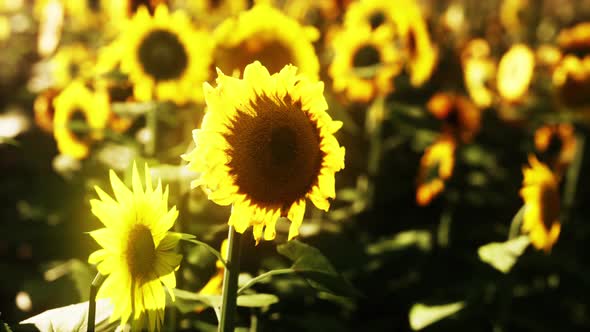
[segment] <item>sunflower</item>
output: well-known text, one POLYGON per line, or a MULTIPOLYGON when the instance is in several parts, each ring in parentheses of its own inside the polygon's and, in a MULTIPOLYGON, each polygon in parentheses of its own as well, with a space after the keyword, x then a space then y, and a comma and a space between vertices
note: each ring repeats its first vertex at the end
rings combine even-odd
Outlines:
POLYGON ((108 106, 103 99, 99 98, 80 81, 75 81, 66 87, 53 101, 53 106, 55 110, 54 125, 53 132, 60 152, 78 159, 86 158, 89 152, 89 148, 93 141, 102 137, 102 131, 105 127, 107 123, 109 115, 109 110, 108 106), (77 129, 72 127, 74 120, 78 126, 82 121, 86 126, 83 133, 79 133, 77 129))
POLYGON ((278 10, 264 4, 260 4, 236 17, 229 18, 219 25, 214 32, 216 43, 214 58, 214 64, 224 72, 233 75, 243 73, 245 66, 258 59, 271 73, 278 73, 286 64, 292 64, 299 68, 300 73, 308 75, 312 79, 317 79, 319 71, 319 62, 312 43, 320 36, 316 28, 308 26, 303 26, 293 19, 286 16, 278 10))
POLYGON ((576 140, 573 125, 566 123, 561 123, 542 126, 535 131, 534 138, 535 146, 537 150, 541 155, 541 160, 546 161, 547 164, 552 165, 560 173, 573 161, 576 150, 576 140))
POLYGON ((500 7, 500 11, 499 15, 500 21, 504 27, 508 32, 514 32, 519 30, 525 24, 523 14, 524 12, 530 5, 528 0, 503 0, 500 7))
POLYGON ((211 60, 212 44, 207 33, 195 29, 184 12, 179 11, 169 14, 167 7, 161 4, 156 8, 154 16, 151 16, 145 6, 140 7, 123 32, 119 41, 115 42, 112 52, 122 49, 121 68, 122 72, 128 74, 134 85, 134 95, 140 102, 155 99, 172 101, 178 103, 185 103, 192 100, 197 102, 202 101, 202 94, 194 86, 200 86, 208 77, 211 60))
POLYGON ((333 80, 333 89, 337 92, 343 92, 351 101, 367 102, 378 96, 386 95, 394 89, 392 79, 402 71, 401 58, 391 41, 392 32, 386 25, 375 30, 359 27, 358 29, 346 28, 338 33, 333 40, 334 58, 329 68, 329 73, 333 80))
POLYGON ((73 27, 71 28, 79 30, 102 26, 102 24, 107 22, 107 0, 60 0, 63 4, 66 17, 66 21, 73 27))
POLYGON ((94 58, 91 52, 84 44, 78 43, 60 47, 58 51, 49 61, 49 66, 53 76, 54 86, 60 88, 64 87, 74 80, 80 78, 80 79, 85 78, 92 72, 94 64, 94 58))
POLYGON ((578 106, 584 106, 590 104, 590 97, 587 92, 590 90, 590 56, 587 56, 581 59, 572 55, 566 55, 558 65, 553 73, 553 82, 563 102, 569 106, 575 107, 578 106))
POLYGON ((590 22, 584 22, 576 25, 568 29, 564 29, 558 34, 557 39, 558 44, 565 53, 571 53, 580 56, 584 56, 590 53, 590 22))
POLYGON ((288 238, 291 239, 298 234, 308 198, 320 209, 327 211, 330 205, 329 200, 335 197, 335 173, 344 167, 344 150, 333 135, 343 124, 338 121, 333 121, 326 111, 327 104, 323 94, 323 83, 310 81, 307 76, 296 73, 297 67, 288 65, 278 73, 271 75, 259 61, 245 67, 243 79, 226 76, 219 69, 216 89, 205 83, 204 89, 208 110, 203 119, 201 129, 193 131, 196 149, 182 157, 190 162, 188 168, 201 174, 200 179, 193 181, 192 186, 203 186, 210 199, 221 205, 232 205, 232 213, 229 222, 240 234, 253 225, 253 234, 257 242, 264 236, 265 241, 275 238, 275 223, 279 217, 287 217, 291 222, 288 238))
POLYGON ((345 14, 344 21, 344 25, 349 28, 357 28, 361 26, 367 26, 374 30, 375 29, 381 26, 388 26, 395 30, 397 22, 401 19, 395 15, 402 15, 404 11, 402 8, 396 8, 399 1, 366 0, 360 0, 362 1, 353 2, 348 8, 345 14))
POLYGON ((534 156, 529 156, 530 167, 523 169, 524 180, 520 194, 524 201, 524 214, 523 218, 522 231, 529 234, 532 244, 538 249, 542 249, 548 252, 556 242, 559 235, 561 226, 559 220, 560 206, 559 179, 546 165, 538 161, 534 156))
POLYGON ((468 43, 462 52, 461 56, 463 71, 463 77, 466 88, 471 98, 478 107, 485 108, 491 106, 493 99, 493 91, 490 87, 496 72, 496 64, 490 56, 490 48, 488 43, 483 39, 474 39, 468 43))
POLYGON ((497 88, 500 95, 509 102, 515 102, 521 99, 527 91, 532 79, 535 65, 535 57, 533 51, 527 46, 523 44, 518 44, 511 47, 504 55, 501 59, 498 67, 497 78, 497 88))
POLYGON ((417 179, 416 202, 421 206, 426 206, 437 196, 443 191, 446 181, 452 176, 455 160, 456 141, 450 136, 446 135, 442 135, 439 139, 426 149, 420 161, 420 167, 417 179))
POLYGON ((159 330, 164 319, 165 297, 164 285, 173 301, 175 297, 172 290, 177 285, 174 272, 178 269, 182 256, 175 253, 175 249, 181 237, 180 233, 168 232, 178 217, 178 211, 175 206, 168 210, 168 186, 163 192, 161 180, 154 190, 149 170, 145 165, 145 191, 142 185, 137 168, 134 162, 132 174, 132 190, 128 189, 121 181, 113 170, 110 171, 110 180, 116 200, 99 188, 95 187, 100 199, 94 199, 90 201, 93 214, 103 223, 105 227, 89 233, 102 248, 92 253, 87 261, 92 264, 96 264, 99 272, 107 277, 96 297, 110 299, 114 307, 110 321, 121 319, 121 326, 133 319, 133 330, 142 330, 146 317, 149 331, 159 330))
POLYGON ((480 129, 481 121, 481 112, 469 99, 463 96, 451 93, 438 93, 431 97, 427 104, 427 108, 430 113, 443 122, 443 131, 448 134, 464 142, 470 141, 480 129))
POLYGON ((34 104, 35 121, 39 128, 40 128, 44 131, 49 133, 53 132, 53 125, 55 113, 55 109, 53 105, 53 100, 60 94, 60 90, 52 88, 48 88, 37 96, 35 99, 34 104))

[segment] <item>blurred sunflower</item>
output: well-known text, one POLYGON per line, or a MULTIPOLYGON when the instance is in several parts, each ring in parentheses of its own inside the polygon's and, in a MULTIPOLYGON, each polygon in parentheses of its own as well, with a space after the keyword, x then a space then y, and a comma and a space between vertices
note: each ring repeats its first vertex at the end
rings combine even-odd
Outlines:
POLYGON ((107 2, 111 0, 59 0, 63 3, 66 16, 66 22, 70 23, 74 29, 88 29, 88 28, 101 26, 101 24, 107 22, 107 11, 108 7, 107 2))
POLYGON ((394 15, 400 15, 405 11, 395 5, 402 1, 361 0, 360 1, 354 2, 350 5, 345 13, 344 21, 344 25, 349 28, 357 28, 365 25, 369 27, 373 30, 381 26, 388 26, 392 29, 394 33, 398 33, 396 24, 401 20, 394 15))
POLYGON ((202 92, 194 86, 199 86, 209 77, 209 67, 211 60, 212 44, 207 33, 196 29, 192 26, 186 13, 179 11, 170 14, 166 6, 160 5, 156 8, 154 16, 151 16, 145 6, 140 7, 123 32, 119 41, 114 43, 119 47, 113 47, 111 51, 115 52, 122 49, 121 70, 128 75, 134 86, 134 93, 136 98, 141 101, 146 101, 155 99, 172 101, 181 104, 190 101, 202 101, 202 92))
POLYGON ((299 68, 300 73, 308 75, 312 79, 317 79, 319 71, 319 62, 312 43, 319 37, 318 30, 310 26, 303 26, 293 19, 286 16, 278 10, 264 4, 260 4, 236 17, 229 18, 219 25, 214 32, 216 47, 214 54, 214 64, 223 71, 231 75, 238 75, 243 72, 246 65, 258 59, 271 73, 278 73, 286 64, 292 64, 299 68))
POLYGON ((142 330, 146 324, 149 331, 159 330, 164 319, 165 295, 164 285, 173 301, 175 298, 172 289, 176 287, 176 280, 174 272, 178 269, 182 256, 176 253, 175 249, 181 237, 179 233, 169 232, 178 217, 178 211, 175 206, 168 210, 168 186, 163 192, 161 180, 153 190, 149 168, 145 165, 145 191, 142 185, 135 162, 132 173, 132 190, 128 189, 111 169, 110 180, 116 200, 99 188, 95 187, 100 199, 94 199, 90 201, 93 214, 103 223, 105 227, 89 233, 102 248, 92 253, 88 259, 89 263, 96 264, 99 272, 107 277, 96 297, 109 299, 114 306, 110 321, 121 320, 121 327, 132 318, 132 330, 142 330))
POLYGON ((84 44, 78 43, 72 44, 60 47, 57 52, 49 61, 50 71, 51 71, 54 83, 53 86, 60 88, 63 88, 75 79, 81 79, 89 77, 93 72, 93 67, 95 62, 92 52, 84 44))
POLYGON ((559 173, 563 172, 568 165, 573 161, 576 151, 576 140, 573 125, 566 123, 545 125, 536 129, 534 136, 535 147, 540 154, 540 158, 545 164, 552 165, 557 172, 559 173))
POLYGON ((340 146, 333 134, 343 125, 338 121, 333 121, 326 111, 327 104, 323 94, 323 83, 310 81, 307 76, 296 74, 297 68, 289 65, 272 76, 259 61, 245 67, 243 79, 232 78, 218 71, 217 87, 204 86, 208 110, 203 120, 201 129, 193 132, 196 148, 182 157, 189 162, 189 168, 201 174, 198 180, 193 181, 192 187, 202 186, 208 194, 208 198, 221 205, 233 204, 229 224, 234 226, 237 232, 242 233, 251 225, 257 243, 264 236, 265 241, 274 239, 276 222, 279 217, 287 217, 291 222, 288 239, 298 236, 308 198, 319 208, 327 211, 330 204, 329 200, 335 197, 335 173, 344 167, 344 148, 340 146))
POLYGON ((535 64, 535 57, 533 51, 527 46, 523 44, 518 44, 512 46, 504 55, 501 59, 498 67, 497 78, 497 88, 501 97, 510 102, 518 102, 527 92, 533 76, 535 64))
POLYGON ((561 30, 557 37, 557 42, 560 47, 564 53, 570 53, 579 56, 584 56, 590 54, 590 22, 584 22, 576 25, 568 29, 561 30))
POLYGON ((34 108, 35 119, 36 125, 44 131, 49 133, 53 132, 54 121, 55 113, 55 109, 53 103, 54 99, 60 94, 60 90, 52 88, 49 88, 39 94, 35 99, 33 108, 34 108))
POLYGON ((391 42, 392 32, 386 25, 375 30, 359 27, 358 29, 346 28, 338 33, 333 39, 334 58, 329 68, 329 73, 333 80, 333 89, 337 92, 343 92, 351 101, 367 102, 378 96, 386 95, 394 89, 393 78, 400 73, 402 69, 401 58, 399 53, 391 42))
POLYGON ((463 69, 463 77, 466 88, 471 98, 478 107, 485 108, 491 106, 493 99, 493 91, 491 87, 496 71, 496 64, 490 56, 490 48, 488 43, 483 39, 474 39, 469 42, 462 51, 461 57, 463 69))
POLYGON ((55 112, 53 133, 57 143, 58 148, 61 153, 79 159, 87 158, 89 152, 89 148, 93 141, 102 138, 102 131, 105 127, 107 123, 109 115, 109 109, 107 104, 100 98, 96 98, 96 95, 91 91, 80 81, 75 81, 69 85, 54 99, 53 104, 55 112), (83 126, 86 128, 78 128, 73 126, 83 126))
POLYGON ((470 141, 480 129, 481 121, 481 112, 469 99, 463 96, 451 93, 438 93, 431 97, 427 104, 427 108, 430 113, 443 122, 443 132, 464 142, 470 141))
POLYGON ((530 167, 524 168, 523 173, 524 177, 523 184, 520 194, 524 201, 524 212, 522 228, 523 232, 528 233, 532 244, 538 249, 542 249, 548 252, 556 242, 559 235, 561 226, 559 220, 560 207, 559 180, 557 176, 544 164, 538 161, 534 156, 529 156, 530 167))
POLYGON ((590 91, 590 56, 585 57, 582 59, 572 55, 566 55, 554 70, 552 79, 561 99, 566 105, 574 107, 583 106, 590 104, 590 96, 587 91, 590 91))
POLYGON ((445 182, 452 176, 455 160, 456 141, 450 136, 443 134, 440 138, 435 141, 431 146, 426 149, 420 161, 420 168, 418 172, 417 182, 416 201, 420 206, 426 206, 444 190, 445 182))

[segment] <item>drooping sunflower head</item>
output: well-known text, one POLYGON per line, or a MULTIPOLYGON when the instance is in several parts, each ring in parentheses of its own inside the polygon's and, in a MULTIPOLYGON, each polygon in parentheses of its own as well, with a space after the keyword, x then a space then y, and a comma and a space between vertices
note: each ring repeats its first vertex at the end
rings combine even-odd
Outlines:
POLYGON ((578 56, 583 57, 590 54, 590 22, 584 22, 576 25, 568 29, 565 29, 560 32, 557 38, 557 41, 562 50, 566 53, 572 54, 578 56))
POLYGON ((55 109, 53 103, 54 99, 59 95, 60 91, 53 88, 49 88, 38 95, 35 100, 34 105, 35 121, 38 127, 44 131, 49 133, 53 132, 53 126, 55 114, 55 109))
POLYGON ((260 4, 247 11, 242 12, 239 16, 228 18, 217 27, 214 33, 216 44, 214 56, 214 64, 224 72, 233 75, 243 73, 245 66, 255 61, 259 61, 273 74, 278 72, 286 65, 291 64, 299 68, 300 73, 308 75, 312 79, 317 79, 319 71, 319 62, 312 43, 319 35, 317 30, 310 26, 303 26, 293 19, 286 16, 278 10, 264 4, 260 4))
POLYGON ((121 62, 121 70, 128 75, 135 86, 134 91, 136 98, 142 101, 156 99, 173 101, 181 104, 192 100, 198 102, 202 100, 202 94, 194 86, 200 86, 208 77, 211 60, 212 42, 207 33, 196 29, 192 25, 187 15, 180 10, 170 14, 166 6, 160 4, 152 17, 145 6, 140 7, 135 15, 129 22, 120 38, 119 47, 114 47, 111 51, 123 51, 121 62))
POLYGON ((504 55, 500 61, 497 74, 497 88, 501 97, 510 102, 515 102, 520 100, 526 93, 533 77, 535 62, 535 58, 534 54, 530 48, 523 44, 518 44, 511 47, 504 55))
POLYGON ((342 92, 350 101, 367 102, 378 96, 383 96, 394 90, 392 79, 402 71, 401 56, 392 43, 392 32, 386 25, 375 30, 371 30, 367 28, 345 28, 336 35, 333 41, 334 58, 329 68, 329 73, 333 80, 333 89, 337 92, 342 92))
POLYGON ((426 149, 420 161, 420 167, 417 180, 416 202, 421 206, 427 205, 444 190, 445 182, 452 176, 455 160, 456 141, 450 136, 446 135, 442 135, 439 139, 426 149))
POLYGON ((168 210, 168 188, 163 189, 161 182, 153 189, 149 168, 145 165, 145 190, 134 162, 132 174, 132 190, 128 189, 111 169, 110 180, 114 194, 114 199, 98 187, 95 187, 99 197, 90 201, 93 214, 102 222, 105 227, 89 233, 102 248, 92 253, 87 261, 92 264, 96 264, 99 272, 107 277, 96 297, 109 299, 114 307, 111 321, 121 319, 121 326, 131 320, 134 327, 140 330, 145 324, 150 331, 159 330, 164 319, 165 295, 163 284, 174 301, 172 290, 176 284, 174 271, 178 269, 182 256, 175 253, 175 248, 181 237, 180 233, 169 232, 179 214, 175 206, 168 210))
POLYGON ((91 144, 95 141, 102 138, 102 131, 106 126, 109 116, 109 105, 101 98, 97 98, 97 96, 80 81, 75 81, 66 87, 53 101, 53 106, 55 110, 54 125, 53 132, 60 152, 78 159, 82 159, 88 156, 91 144))
POLYGON ((461 55, 461 59, 463 70, 463 77, 466 88, 471 98, 478 107, 485 108, 491 106, 493 99, 493 91, 491 88, 496 72, 496 64, 490 56, 490 47, 487 41, 483 39, 474 39, 469 42, 463 50, 461 55))
POLYGON ((60 47, 56 54, 50 59, 49 64, 52 74, 55 87, 63 88, 75 79, 83 79, 92 73, 92 69, 94 65, 94 58, 90 50, 85 45, 76 43, 60 47))
POLYGON ((437 93, 427 102, 427 108, 435 117, 443 122, 442 126, 445 133, 454 137, 464 142, 468 142, 476 135, 480 128, 481 124, 481 111, 467 98, 463 96, 450 93, 437 93))
POLYGON ((538 161, 534 156, 529 156, 530 167, 524 168, 523 173, 524 177, 523 184, 520 194, 524 201, 525 207, 523 218, 522 231, 528 233, 532 244, 538 249, 543 249, 548 253, 559 237, 561 226, 559 220, 560 207, 559 178, 544 164, 538 161))
POLYGON ((546 164, 553 166, 557 172, 561 172, 574 160, 576 149, 576 140, 573 126, 568 123, 557 124, 545 125, 537 129, 534 136, 535 147, 539 154, 540 159, 546 164))
POLYGON ((590 56, 588 56, 581 58, 571 55, 566 55, 558 65, 553 74, 553 82, 563 103, 569 106, 574 107, 586 106, 590 104, 590 96, 588 92, 590 88, 590 56))
POLYGON ((278 73, 271 75, 258 61, 245 67, 243 79, 229 77, 218 71, 217 85, 215 89, 206 83, 204 89, 208 110, 202 122, 201 129, 194 131, 195 149, 182 157, 190 162, 188 168, 201 174, 199 179, 193 182, 193 186, 202 186, 211 200, 220 205, 232 205, 232 212, 229 222, 240 234, 252 225, 255 240, 272 240, 275 236, 275 223, 279 217, 287 217, 291 222, 289 239, 296 236, 304 215, 307 197, 321 210, 329 210, 329 199, 335 198, 335 185, 334 174, 344 167, 344 148, 340 146, 334 135, 343 123, 331 119, 327 112, 327 104, 323 94, 323 83, 310 81, 307 76, 297 74, 296 67, 288 65, 278 73))

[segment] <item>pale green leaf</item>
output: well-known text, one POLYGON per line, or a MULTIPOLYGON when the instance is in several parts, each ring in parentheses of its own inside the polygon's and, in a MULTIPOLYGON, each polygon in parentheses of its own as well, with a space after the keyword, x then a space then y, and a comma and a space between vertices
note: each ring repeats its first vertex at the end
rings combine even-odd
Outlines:
MULTIPOLYGON (((55 309, 49 310, 20 322, 21 325, 33 324, 38 330, 47 332, 76 331, 86 331, 87 327, 88 301, 55 309)), ((109 318, 114 308, 107 299, 103 299, 96 302, 96 316, 95 323, 96 331, 112 331, 120 323, 116 322, 109 322, 109 318)))
POLYGON ((409 317, 410 326, 415 331, 420 330, 459 311, 465 306, 464 302, 456 302, 442 305, 430 306, 420 303, 414 304, 410 310, 409 317))
POLYGON ((529 237, 524 235, 505 242, 493 242, 480 247, 478 250, 478 254, 481 260, 489 264, 498 270, 504 273, 508 273, 516 262, 519 256, 523 254, 524 251, 530 243, 529 237))
POLYGON ((265 294, 262 293, 258 294, 253 294, 241 295, 237 297, 237 305, 243 307, 254 307, 252 308, 261 307, 266 307, 278 302, 279 298, 272 294, 265 294))

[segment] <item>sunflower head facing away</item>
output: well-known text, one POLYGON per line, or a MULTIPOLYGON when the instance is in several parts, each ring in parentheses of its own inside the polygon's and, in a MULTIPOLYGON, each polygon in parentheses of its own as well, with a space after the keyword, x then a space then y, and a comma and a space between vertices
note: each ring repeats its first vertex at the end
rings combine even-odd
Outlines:
POLYGON ((148 166, 145 167, 145 190, 142 183, 134 162, 132 174, 132 190, 128 189, 111 169, 110 180, 114 194, 114 199, 98 187, 95 187, 99 197, 90 201, 93 214, 103 223, 105 227, 89 233, 102 248, 92 253, 87 261, 92 264, 96 264, 99 272, 107 277, 96 298, 109 298, 114 307, 111 322, 121 318, 121 326, 131 319, 134 330, 140 330, 147 324, 148 331, 159 330, 164 319, 165 295, 163 284, 174 301, 172 290, 176 285, 175 271, 179 266, 182 256, 175 253, 175 248, 181 237, 179 233, 169 232, 179 214, 175 207, 168 209, 168 187, 164 191, 160 181, 154 190, 148 166))
POLYGON ((553 166, 557 172, 563 172, 566 168, 574 159, 576 151, 576 140, 574 132, 574 128, 571 124, 565 123, 555 124, 545 125, 537 129, 534 136, 535 147, 539 154, 540 159, 546 164, 553 166))
POLYGON ((296 67, 288 65, 278 73, 271 75, 258 61, 245 67, 243 79, 233 78, 218 71, 217 87, 205 84, 204 89, 208 110, 203 119, 201 129, 193 131, 196 148, 182 157, 189 162, 189 169, 200 173, 200 178, 192 183, 193 187, 202 185, 211 200, 220 205, 233 205, 229 222, 240 234, 253 225, 253 234, 257 242, 262 238, 272 240, 275 236, 275 225, 278 217, 287 217, 291 222, 288 239, 297 235, 305 210, 307 197, 321 210, 328 210, 330 204, 329 200, 335 197, 335 173, 344 167, 344 148, 340 146, 334 135, 343 123, 331 119, 327 112, 327 104, 323 94, 323 83, 310 81, 305 75, 298 75, 296 67))
POLYGON ((515 102, 521 99, 526 93, 533 77, 535 62, 535 57, 533 51, 527 46, 523 44, 518 44, 511 47, 504 55, 500 61, 497 74, 497 88, 500 95, 506 100, 510 102, 515 102))
POLYGON ((202 93, 194 86, 200 86, 208 77, 211 60, 212 42, 207 33, 194 29, 187 15, 180 10, 170 14, 166 6, 160 4, 152 17, 145 6, 140 7, 135 15, 128 23, 120 38, 119 42, 114 42, 121 47, 113 47, 111 51, 116 52, 122 51, 121 70, 128 75, 135 86, 134 91, 136 99, 143 101, 155 99, 172 101, 181 104, 192 100, 197 102, 202 101, 202 93))
POLYGON ((312 79, 317 79, 319 71, 319 62, 312 43, 319 37, 318 31, 310 26, 303 26, 293 19, 287 16, 280 11, 265 4, 260 4, 247 11, 242 12, 238 16, 228 18, 218 26, 214 32, 216 44, 214 55, 214 65, 229 75, 238 75, 244 72, 244 68, 249 64, 255 61, 260 61, 268 70, 272 74, 279 72, 286 65, 291 64, 299 68, 300 73, 308 75, 312 79))
POLYGON ((75 81, 66 87, 53 101, 53 106, 55 110, 55 115, 53 123, 53 133, 56 140, 59 151, 64 154, 78 159, 82 159, 88 156, 90 147, 93 142, 102 138, 102 131, 106 126, 109 116, 109 107, 105 100, 98 98, 96 94, 90 90, 81 81, 75 81))
POLYGON ((455 160, 455 156, 456 142, 451 136, 443 135, 434 143, 426 149, 420 161, 420 167, 417 179, 416 201, 421 206, 426 206, 437 196, 443 191, 445 185, 445 181, 452 176, 455 160))
POLYGON ((427 104, 427 110, 438 119, 442 121, 442 129, 447 134, 455 137, 464 142, 468 142, 476 135, 480 128, 481 124, 481 111, 467 98, 463 96, 450 93, 438 93, 431 97, 427 104))
POLYGON ((538 249, 542 249, 548 252, 556 242, 560 233, 561 226, 559 220, 560 206, 559 179, 546 165, 538 161, 535 157, 531 156, 529 159, 530 167, 524 168, 523 173, 524 177, 523 184, 520 194, 524 201, 525 207, 523 218, 522 231, 528 233, 532 244, 538 249))
POLYGON ((384 26, 374 30, 366 28, 345 28, 338 33, 333 40, 334 58, 329 68, 329 73, 333 80, 333 89, 337 92, 342 92, 349 100, 357 102, 367 102, 378 96, 383 96, 394 90, 393 78, 401 72, 402 68, 400 55, 394 46, 392 40, 392 32, 389 27, 384 26))

